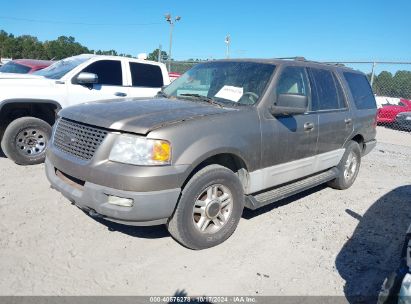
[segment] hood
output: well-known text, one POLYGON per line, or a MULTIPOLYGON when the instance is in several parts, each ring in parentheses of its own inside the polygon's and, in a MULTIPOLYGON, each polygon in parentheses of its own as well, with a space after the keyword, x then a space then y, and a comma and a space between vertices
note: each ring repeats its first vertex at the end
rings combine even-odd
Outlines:
POLYGON ((30 74, 9 73, 4 73, 0 72, 0 79, 44 79, 44 77, 42 76, 30 74))
POLYGON ((232 108, 221 108, 207 103, 184 100, 172 99, 122 99, 118 100, 110 100, 84 104, 67 108, 60 111, 59 115, 65 118, 84 123, 105 128, 145 135, 151 131, 167 125, 211 115, 221 114, 239 110, 232 108))
POLYGON ((45 99, 58 100, 64 96, 61 95, 65 92, 61 89, 61 85, 57 85, 55 80, 49 79, 42 77, 32 75, 18 74, 0 74, 0 101, 8 99, 31 99, 36 98, 45 99), (6 78, 10 75, 13 75, 8 78, 6 78))

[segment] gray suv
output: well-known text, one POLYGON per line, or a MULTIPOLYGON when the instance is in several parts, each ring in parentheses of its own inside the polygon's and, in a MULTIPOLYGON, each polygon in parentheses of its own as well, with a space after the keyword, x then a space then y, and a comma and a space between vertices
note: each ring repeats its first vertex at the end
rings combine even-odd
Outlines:
POLYGON ((153 225, 166 224, 171 235, 184 246, 194 249, 203 249, 222 243, 235 231, 245 206, 253 210, 323 183, 337 189, 350 188, 357 176, 362 158, 376 146, 376 102, 365 74, 343 67, 300 60, 227 60, 208 62, 197 65, 160 92, 154 99, 125 99, 91 103, 67 108, 59 112, 59 118, 54 127, 46 158, 46 173, 53 187, 90 215, 129 225, 153 225))

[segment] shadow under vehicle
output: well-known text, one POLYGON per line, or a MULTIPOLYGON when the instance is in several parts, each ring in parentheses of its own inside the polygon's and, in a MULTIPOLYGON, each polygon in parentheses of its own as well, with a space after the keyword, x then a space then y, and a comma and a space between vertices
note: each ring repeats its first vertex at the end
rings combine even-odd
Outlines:
POLYGON ((366 212, 363 216, 360 215, 351 210, 345 210, 349 215, 359 220, 359 223, 350 239, 345 244, 336 259, 336 267, 340 275, 346 282, 344 289, 345 296, 350 303, 376 303, 378 300, 378 295, 385 279, 397 268, 400 261, 400 255, 404 242, 404 237, 408 227, 411 222, 411 185, 405 185, 397 188, 389 192, 377 200, 366 212))

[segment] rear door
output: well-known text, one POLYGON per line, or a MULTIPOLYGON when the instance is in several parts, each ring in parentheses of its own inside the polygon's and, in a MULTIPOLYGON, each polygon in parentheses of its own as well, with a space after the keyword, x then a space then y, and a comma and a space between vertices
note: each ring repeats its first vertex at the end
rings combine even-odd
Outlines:
POLYGON ((128 62, 128 68, 130 72, 130 85, 128 88, 128 95, 131 97, 151 97, 155 96, 165 83, 163 74, 161 68, 157 65, 147 63, 133 62, 128 62))
POLYGON ((363 137, 365 142, 375 139, 376 133, 376 101, 369 82, 364 74, 353 71, 346 71, 342 73, 341 79, 346 81, 347 92, 353 102, 351 107, 355 108, 354 115, 354 130, 355 134, 361 134, 363 137))
MULTIPOLYGON (((318 114, 318 124, 319 131, 317 149, 317 154, 323 154, 328 152, 337 151, 341 149, 347 139, 353 132, 353 119, 344 93, 339 79, 332 70, 317 68, 309 68, 310 80, 313 91, 312 111, 318 114)), ((341 155, 341 153, 330 154, 330 157, 341 155)))

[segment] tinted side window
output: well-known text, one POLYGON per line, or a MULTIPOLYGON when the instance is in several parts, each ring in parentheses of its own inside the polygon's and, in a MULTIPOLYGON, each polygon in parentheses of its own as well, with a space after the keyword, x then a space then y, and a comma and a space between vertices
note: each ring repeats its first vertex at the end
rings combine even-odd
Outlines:
POLYGON ((121 62, 116 60, 102 60, 93 63, 84 69, 83 72, 93 73, 98 75, 98 84, 106 85, 110 85, 121 86, 123 85, 122 75, 121 62))
POLYGON ((305 68, 299 67, 290 67, 285 68, 282 73, 278 82, 277 87, 277 95, 282 94, 287 94, 307 96, 309 94, 307 77, 306 73, 305 68))
POLYGON ((312 68, 311 71, 315 84, 317 96, 313 103, 313 110, 330 110, 343 108, 345 107, 344 103, 340 103, 340 98, 343 102, 343 96, 342 91, 338 92, 336 83, 332 72, 327 70, 319 69, 312 68))
POLYGON ((357 109, 372 109, 376 108, 376 102, 370 85, 365 75, 355 73, 345 72, 343 74, 345 79, 347 82, 356 105, 357 109))
POLYGON ((333 75, 333 76, 337 90, 338 104, 339 102, 339 108, 347 108, 347 103, 342 87, 340 83, 334 74, 333 75))
POLYGON ((148 64, 134 63, 130 63, 130 67, 132 79, 132 87, 148 87, 159 88, 163 86, 163 77, 161 69, 159 66, 148 64))

